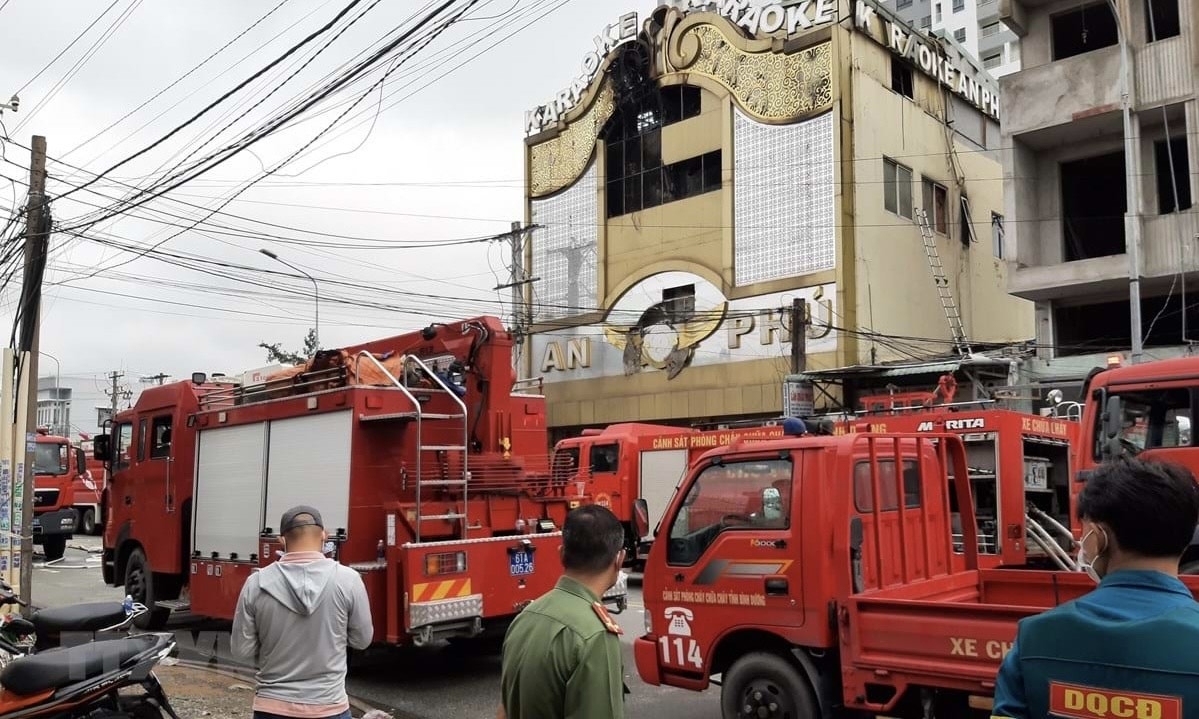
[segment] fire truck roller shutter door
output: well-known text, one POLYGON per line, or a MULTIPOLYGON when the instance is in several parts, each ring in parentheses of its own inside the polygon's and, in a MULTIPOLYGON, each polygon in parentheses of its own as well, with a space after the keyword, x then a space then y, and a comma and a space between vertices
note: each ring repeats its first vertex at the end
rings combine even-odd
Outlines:
POLYGON ((349 411, 330 412, 272 421, 270 426, 269 453, 265 514, 259 526, 274 528, 279 516, 290 507, 302 504, 320 509, 326 531, 332 536, 340 529, 348 529, 348 514, 353 412, 349 411))
POLYGON ((648 525, 651 533, 661 519, 677 485, 688 467, 689 453, 687 449, 670 450, 649 450, 641 452, 639 464, 640 474, 640 490, 639 497, 646 500, 649 518, 648 525))
POLYGON ((257 552, 265 475, 266 423, 206 429, 199 432, 196 483, 193 501, 194 531, 192 547, 205 558, 216 552, 223 559, 235 552, 241 559, 257 552))

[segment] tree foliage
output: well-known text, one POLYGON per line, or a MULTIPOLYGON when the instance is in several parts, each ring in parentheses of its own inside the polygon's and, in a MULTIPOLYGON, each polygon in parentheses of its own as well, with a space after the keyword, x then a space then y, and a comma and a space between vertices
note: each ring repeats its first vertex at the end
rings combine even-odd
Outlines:
POLYGON ((320 349, 315 328, 309 330, 304 340, 303 348, 297 352, 283 349, 281 343, 271 343, 261 342, 258 346, 267 351, 267 362, 295 365, 304 363, 320 349))

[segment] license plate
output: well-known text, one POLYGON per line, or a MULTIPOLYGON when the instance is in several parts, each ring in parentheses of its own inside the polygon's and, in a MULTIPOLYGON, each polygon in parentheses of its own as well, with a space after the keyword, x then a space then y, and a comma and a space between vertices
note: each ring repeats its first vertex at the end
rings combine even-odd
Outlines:
POLYGON ((519 576, 532 574, 534 571, 534 560, 531 552, 523 551, 510 552, 510 572, 512 576, 519 576))

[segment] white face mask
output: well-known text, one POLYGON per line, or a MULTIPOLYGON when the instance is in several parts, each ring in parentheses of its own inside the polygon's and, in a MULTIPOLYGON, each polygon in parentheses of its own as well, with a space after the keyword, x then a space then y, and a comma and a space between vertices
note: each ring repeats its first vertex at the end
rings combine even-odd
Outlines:
POLYGON ((1078 556, 1078 562, 1080 570, 1087 574, 1096 584, 1101 582, 1102 577, 1094 566, 1095 562, 1102 557, 1103 551, 1098 552, 1095 557, 1090 557, 1088 553, 1085 549, 1085 544, 1088 538, 1098 530, 1103 536, 1105 549, 1107 542, 1106 533, 1101 529, 1093 529, 1085 535, 1080 543, 1080 550, 1078 556))

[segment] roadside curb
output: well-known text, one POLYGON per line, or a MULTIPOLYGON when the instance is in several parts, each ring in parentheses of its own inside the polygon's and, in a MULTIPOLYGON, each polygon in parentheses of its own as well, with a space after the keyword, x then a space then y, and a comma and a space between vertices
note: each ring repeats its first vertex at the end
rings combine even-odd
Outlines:
MULTIPOLYGON (((178 659, 176 663, 168 666, 176 666, 188 669, 200 671, 235 681, 253 681, 253 672, 248 670, 240 671, 212 667, 206 662, 182 659, 178 659)), ((383 711, 397 719, 416 719, 410 715, 394 713, 380 708, 353 696, 348 696, 353 712, 364 715, 372 711, 383 711)))

